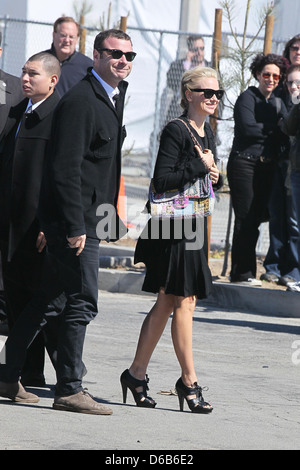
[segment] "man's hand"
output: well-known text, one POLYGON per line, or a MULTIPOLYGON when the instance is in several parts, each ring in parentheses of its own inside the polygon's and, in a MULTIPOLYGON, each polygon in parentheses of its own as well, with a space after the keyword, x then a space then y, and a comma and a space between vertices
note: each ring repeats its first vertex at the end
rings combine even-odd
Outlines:
POLYGON ((77 256, 82 252, 85 246, 86 237, 85 233, 84 235, 82 235, 74 237, 67 237, 67 240, 69 244, 70 248, 78 248, 76 255, 77 256))
POLYGON ((39 232, 36 243, 36 247, 39 253, 41 253, 46 245, 46 240, 45 236, 43 232, 39 232))

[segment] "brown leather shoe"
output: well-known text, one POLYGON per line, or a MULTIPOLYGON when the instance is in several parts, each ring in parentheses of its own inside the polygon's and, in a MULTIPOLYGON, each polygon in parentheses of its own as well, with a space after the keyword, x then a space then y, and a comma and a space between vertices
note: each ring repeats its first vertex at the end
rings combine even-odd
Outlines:
POLYGON ((53 408, 57 410, 69 411, 88 414, 105 415, 110 415, 114 412, 108 407, 95 401, 90 394, 85 391, 82 391, 78 393, 70 396, 55 397, 53 405, 53 408))
POLYGON ((0 396, 3 397, 8 398, 13 401, 15 402, 22 403, 35 403, 39 402, 39 398, 37 395, 27 392, 23 387, 20 382, 9 383, 1 382, 0 383, 0 396))

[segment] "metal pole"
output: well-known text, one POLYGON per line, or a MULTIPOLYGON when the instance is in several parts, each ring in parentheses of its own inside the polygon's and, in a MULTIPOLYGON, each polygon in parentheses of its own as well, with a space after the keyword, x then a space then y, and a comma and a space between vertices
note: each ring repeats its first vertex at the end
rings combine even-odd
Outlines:
POLYGON ((122 16, 121 19, 120 25, 120 29, 124 32, 126 32, 127 26, 127 17, 122 16))
POLYGON ((272 39, 274 20, 274 16, 268 15, 266 19, 265 35, 264 42, 264 55, 271 53, 272 43, 272 39))
POLYGON ((1 67, 4 71, 5 70, 5 66, 6 48, 7 50, 6 43, 6 39, 8 23, 9 19, 9 15, 5 15, 4 20, 4 26, 2 40, 2 50, 3 48, 1 59, 1 67))

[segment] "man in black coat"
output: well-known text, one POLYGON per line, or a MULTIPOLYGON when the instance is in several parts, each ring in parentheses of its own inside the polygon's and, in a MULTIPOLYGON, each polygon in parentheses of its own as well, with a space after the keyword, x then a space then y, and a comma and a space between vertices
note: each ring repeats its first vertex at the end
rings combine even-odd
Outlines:
MULTIPOLYGON (((0 69, 0 136, 4 128, 9 112, 10 108, 20 102, 24 97, 22 91, 20 78, 13 75, 7 73, 0 69)), ((2 54, 2 34, 0 31, 0 58, 2 54)))
MULTIPOLYGON (((9 112, 10 108, 20 102, 24 98, 21 87, 21 83, 20 78, 7 73, 0 69, 0 136, 4 128, 9 112)), ((1 253, 0 255, 0 327, 4 326, 5 328, 4 322, 7 320, 6 315, 6 305, 3 285, 2 274, 1 257, 1 253), (3 326, 1 323, 3 319, 3 326)), ((2 34, 0 31, 0 58, 2 54, 2 34)))
MULTIPOLYGON (((17 332, 15 328, 22 313, 38 286, 45 254, 45 238, 40 229, 37 212, 44 165, 44 160, 49 144, 53 112, 59 101, 59 97, 55 89, 60 73, 60 66, 58 60, 50 54, 43 52, 33 56, 27 61, 22 70, 22 87, 25 98, 17 105, 11 108, 2 136, 3 147, 0 162, 0 238, 3 266, 4 287, 8 302, 9 317, 12 328, 6 343, 6 365, 0 365, 0 394, 13 400, 26 402, 38 401, 37 397, 26 392, 18 380, 22 369, 16 371, 9 365, 15 361, 15 355, 22 344, 24 331, 17 332)), ((25 361, 26 349, 22 357, 23 365, 25 361)))
POLYGON ((126 133, 122 123, 125 92, 128 84, 123 80, 129 75, 135 55, 130 37, 122 31, 113 29, 97 34, 94 43, 94 66, 83 79, 61 98, 54 115, 50 149, 45 168, 45 176, 42 187, 39 215, 47 240, 47 255, 41 286, 31 302, 18 325, 25 339, 43 319, 41 312, 49 302, 63 292, 66 296, 66 306, 62 315, 57 352, 56 382, 54 409, 94 414, 113 414, 110 408, 95 401, 82 387, 83 364, 82 355, 87 325, 98 313, 99 240, 119 237, 122 228, 116 211, 121 173, 121 147, 126 133), (29 323, 28 316, 33 320, 29 323), (118 94, 118 100, 113 99, 118 94))

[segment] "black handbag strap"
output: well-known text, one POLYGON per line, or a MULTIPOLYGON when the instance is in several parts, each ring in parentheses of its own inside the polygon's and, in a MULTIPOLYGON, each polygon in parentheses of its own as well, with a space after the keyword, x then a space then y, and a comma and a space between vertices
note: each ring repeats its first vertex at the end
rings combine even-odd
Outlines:
POLYGON ((191 130, 189 126, 183 119, 179 118, 176 118, 172 120, 174 121, 178 121, 183 123, 187 129, 193 141, 194 145, 196 145, 200 147, 202 151, 204 151, 203 150, 199 142, 196 138, 192 131, 191 130))

